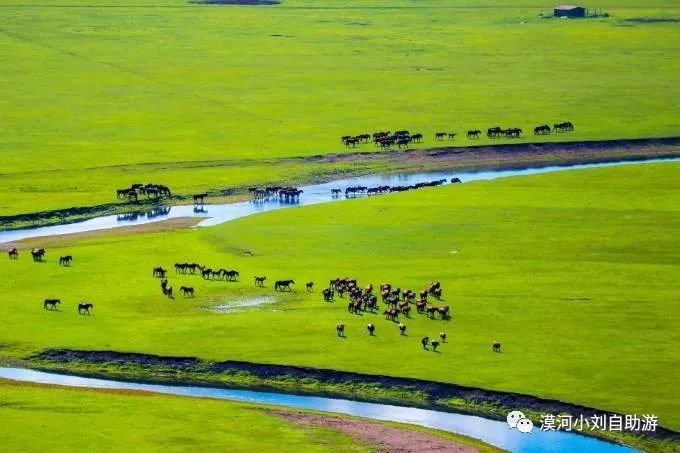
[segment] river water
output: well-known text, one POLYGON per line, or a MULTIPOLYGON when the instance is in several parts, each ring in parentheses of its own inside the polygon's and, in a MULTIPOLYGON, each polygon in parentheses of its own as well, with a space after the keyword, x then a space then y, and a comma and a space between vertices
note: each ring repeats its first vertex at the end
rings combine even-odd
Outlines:
POLYGON ((78 387, 135 390, 177 395, 206 398, 213 398, 262 404, 343 414, 378 420, 393 421, 422 426, 465 435, 516 453, 560 452, 569 453, 579 452, 602 453, 632 453, 638 450, 571 432, 540 431, 537 426, 529 433, 524 434, 511 427, 505 422, 469 415, 416 408, 364 402, 342 399, 295 395, 279 393, 205 387, 160 385, 88 378, 16 368, 0 368, 0 378, 18 381, 78 387))
POLYGON ((201 207, 189 205, 156 207, 145 213, 102 216, 83 221, 50 226, 0 231, 0 243, 9 242, 28 238, 85 232, 126 226, 146 224, 174 218, 187 217, 196 217, 205 218, 197 225, 201 227, 216 225, 253 214, 280 209, 338 201, 346 199, 344 195, 337 197, 331 196, 331 189, 336 188, 343 190, 347 187, 359 185, 371 187, 387 185, 408 185, 442 179, 446 179, 448 185, 451 178, 457 177, 464 183, 473 181, 494 179, 512 176, 527 175, 566 170, 649 163, 680 161, 680 157, 667 159, 652 159, 637 161, 626 161, 564 166, 553 166, 508 170, 493 170, 474 172, 461 172, 451 171, 385 174, 348 178, 327 183, 302 186, 304 192, 297 203, 287 203, 277 200, 257 202, 251 201, 223 204, 205 205, 201 207))

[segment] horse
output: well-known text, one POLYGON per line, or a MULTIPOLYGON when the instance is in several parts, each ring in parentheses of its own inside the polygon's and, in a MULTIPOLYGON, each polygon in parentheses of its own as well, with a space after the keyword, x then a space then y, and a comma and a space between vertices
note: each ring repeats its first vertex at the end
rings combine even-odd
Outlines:
POLYGON ((51 310, 57 310, 57 309, 56 305, 61 303, 60 299, 45 299, 44 302, 44 309, 48 309, 48 306, 52 307, 49 309, 51 310))
POLYGON ((331 190, 331 193, 332 197, 338 197, 341 193, 342 192, 341 189, 335 188, 331 190))
POLYGON ((448 133, 448 140, 454 140, 454 139, 457 134, 458 133, 448 133))
POLYGON ((534 128, 534 135, 548 135, 551 133, 551 129, 549 125, 545 124, 541 125, 534 128))
POLYGON ((313 287, 314 283, 310 281, 306 283, 306 290, 311 293, 312 291, 313 293, 313 287))
POLYGON ((194 288, 192 287, 181 286, 180 289, 184 296, 185 297, 189 296, 194 297, 194 288))
POLYGON ((254 276, 254 278, 255 286, 262 287, 264 286, 264 281, 266 280, 266 276, 260 276, 262 277, 254 276))
POLYGON ((444 140, 444 139, 447 135, 447 133, 445 132, 437 132, 435 135, 435 140, 440 140, 438 141, 444 140))
POLYGON ((287 287, 288 291, 292 291, 292 289, 290 285, 295 283, 294 280, 290 279, 292 280, 279 280, 275 282, 275 287, 273 288, 277 291, 284 291, 287 287))
POLYGON ((199 194, 194 194, 193 197, 194 204, 204 204, 204 198, 207 197, 207 193, 203 193, 199 194))
POLYGON ((481 133, 481 131, 479 130, 468 130, 467 133, 467 138, 470 139, 478 139, 481 133))
POLYGON ((138 201, 138 195, 136 191, 134 190, 130 190, 126 193, 126 196, 130 202, 131 201, 134 199, 134 201, 138 201))
POLYGON ((155 277, 161 278, 165 278, 167 274, 167 270, 160 266, 158 267, 154 267, 153 270, 152 276, 155 277))
POLYGON ((344 337, 344 332, 345 326, 344 324, 339 322, 339 323, 336 324, 336 331, 338 336, 340 337, 344 337))
POLYGON ((368 330, 370 336, 373 336, 374 334, 375 329, 375 325, 371 323, 370 322, 367 326, 367 330, 368 330))
POLYGON ((459 179, 460 178, 455 177, 450 180, 450 183, 454 184, 458 184, 463 182, 459 179))
POLYGON ((60 256, 59 261, 59 265, 68 266, 70 265, 73 259, 71 255, 68 255, 64 256, 60 256))
POLYGON ((126 197, 131 189, 125 188, 127 189, 119 189, 116 191, 117 197, 118 199, 126 197))
POLYGON ((46 252, 44 248, 36 249, 35 248, 31 250, 31 254, 33 259, 33 261, 42 261, 46 252))
POLYGON ((426 309, 428 319, 429 318, 435 319, 434 318, 435 313, 439 310, 436 307, 432 306, 428 306, 426 309))
POLYGON ((224 273, 225 276, 228 281, 237 281, 237 280, 239 276, 240 275, 238 271, 234 270, 226 270, 224 273))
POLYGON ((328 288, 327 288, 322 291, 324 301, 329 302, 330 302, 333 300, 333 296, 334 294, 332 289, 328 288))
POLYGON ((429 342, 429 337, 426 336, 421 339, 422 348, 427 350, 427 346, 429 342))
POLYGON ((436 353, 437 347, 438 347, 440 343, 438 341, 434 340, 431 343, 433 351, 435 351, 436 353))
POLYGON ((18 259, 18 254, 19 256, 18 249, 16 248, 12 248, 8 250, 8 253, 9 259, 18 259))
POLYGON ((78 308, 78 312, 79 314, 83 314, 83 311, 90 315, 90 309, 93 308, 93 304, 91 303, 79 303, 78 308))
POLYGON ((173 288, 171 287, 163 286, 162 289, 164 295, 171 299, 173 299, 173 288))
POLYGON ((445 343, 446 342, 447 334, 443 331, 439 333, 439 336, 442 341, 443 342, 445 343))
POLYGON ((400 332, 400 335, 405 335, 406 329, 407 328, 405 324, 401 323, 400 323, 398 327, 400 332))
POLYGON ((494 341, 492 344, 492 348, 493 352, 501 352, 501 343, 497 341, 494 341))

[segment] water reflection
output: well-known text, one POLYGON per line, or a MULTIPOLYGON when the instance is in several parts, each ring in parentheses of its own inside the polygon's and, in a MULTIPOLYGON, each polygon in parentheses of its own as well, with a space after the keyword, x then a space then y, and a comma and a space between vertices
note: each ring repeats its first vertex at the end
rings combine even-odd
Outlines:
MULTIPOLYGON (((367 196, 369 188, 374 189, 389 187, 400 191, 416 185, 434 181, 443 181, 442 184, 453 184, 452 178, 459 178, 463 183, 479 180, 489 180, 503 177, 534 174, 563 170, 646 163, 680 161, 679 157, 669 159, 652 159, 644 161, 633 161, 578 165, 561 167, 557 166, 511 170, 500 170, 473 172, 442 171, 406 174, 383 174, 345 179, 328 183, 305 186, 299 196, 285 198, 273 196, 275 191, 264 192, 266 196, 249 201, 229 204, 208 205, 210 213, 203 205, 163 206, 154 208, 142 214, 131 213, 99 217, 80 222, 46 227, 39 227, 16 230, 0 231, 0 243, 14 241, 26 238, 84 232, 126 225, 140 225, 169 218, 190 217, 205 217, 197 226, 211 226, 256 213, 284 208, 345 200, 350 193, 361 196, 367 196), (353 187, 362 187, 360 192, 346 192, 353 187)), ((376 195, 390 191, 377 190, 376 195)))

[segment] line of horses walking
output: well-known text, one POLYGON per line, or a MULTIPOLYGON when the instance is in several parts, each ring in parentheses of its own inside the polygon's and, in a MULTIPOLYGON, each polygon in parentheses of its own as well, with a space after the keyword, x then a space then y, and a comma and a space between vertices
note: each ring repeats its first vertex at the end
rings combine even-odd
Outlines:
MULTIPOLYGON (((345 197, 348 197, 360 195, 368 195, 368 196, 419 189, 427 187, 436 187, 447 183, 447 179, 440 179, 427 182, 423 182, 410 185, 389 186, 389 185, 371 187, 363 186, 350 186, 344 189, 344 193, 345 197)), ((339 188, 332 188, 331 193, 332 197, 337 198, 343 193, 343 190, 339 188)), ((450 179, 451 185, 463 182, 458 178, 455 177, 450 179)))
MULTIPOLYGON (((410 134, 409 130, 399 130, 395 132, 387 131, 380 131, 372 134, 366 133, 355 135, 345 135, 341 137, 341 143, 348 148, 354 148, 358 145, 372 143, 377 147, 388 149, 395 145, 399 148, 406 148, 412 143, 422 143, 424 137, 422 133, 410 134)), ((549 135, 553 133, 574 132, 574 127, 573 123, 569 121, 559 123, 555 123, 552 128, 548 124, 539 125, 534 128, 534 135, 549 135)), ((522 136, 523 130, 518 127, 503 128, 499 126, 495 126, 487 129, 486 136, 491 139, 506 138, 518 138, 522 136)), ((458 136, 458 132, 434 132, 434 141, 452 141, 458 136)), ((467 131, 466 138, 472 140, 481 138, 482 132, 480 129, 472 129, 467 131)))

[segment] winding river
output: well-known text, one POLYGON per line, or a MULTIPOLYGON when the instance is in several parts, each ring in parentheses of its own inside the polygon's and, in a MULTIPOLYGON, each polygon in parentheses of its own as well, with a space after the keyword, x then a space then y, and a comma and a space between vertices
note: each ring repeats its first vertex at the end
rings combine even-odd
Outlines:
MULTIPOLYGON (((81 387, 136 390, 185 396, 215 398, 321 411, 418 425, 466 435, 513 452, 565 452, 584 451, 600 453, 621 453, 638 451, 628 447, 571 432, 542 432, 536 426, 530 434, 523 434, 511 428, 505 422, 469 415, 415 408, 338 399, 254 391, 201 387, 159 385, 87 378, 15 368, 0 368, 0 378, 29 382, 81 387)), ((457 177, 463 182, 542 173, 565 170, 635 164, 680 161, 680 158, 671 158, 558 166, 552 166, 510 170, 497 170, 474 172, 460 172, 448 171, 366 176, 339 180, 327 183, 303 186, 304 192, 299 201, 293 204, 274 201, 255 202, 251 201, 227 204, 206 205, 201 209, 188 205, 156 208, 144 214, 127 214, 98 217, 80 222, 52 226, 0 231, 0 243, 35 237, 84 232, 133 225, 139 225, 178 217, 202 217, 199 226, 212 226, 252 214, 274 210, 344 200, 345 196, 331 197, 331 188, 343 189, 350 186, 408 185, 429 181, 457 177)))
POLYGON ((463 183, 480 180, 490 180, 504 177, 535 174, 565 170, 648 163, 680 161, 680 158, 668 158, 631 161, 624 161, 562 166, 551 166, 509 170, 494 170, 474 172, 462 172, 448 171, 376 175, 348 178, 327 183, 303 186, 304 192, 297 203, 284 203, 277 200, 258 202, 248 201, 235 203, 206 205, 201 208, 189 205, 158 207, 141 214, 123 214, 98 217, 83 221, 52 226, 0 231, 0 243, 15 241, 28 238, 85 232, 126 226, 147 224, 173 218, 188 217, 196 217, 205 218, 197 225, 202 227, 215 225, 253 214, 279 209, 344 200, 345 196, 331 197, 331 189, 336 188, 343 189, 352 186, 410 185, 428 181, 458 177, 463 183))
POLYGON ((78 387, 135 390, 185 396, 221 399, 343 414, 378 420, 393 421, 422 426, 465 435, 513 452, 521 453, 548 452, 632 453, 638 450, 570 432, 541 431, 537 426, 529 433, 525 434, 510 428, 507 423, 470 415, 390 405, 354 401, 350 400, 266 392, 203 387, 158 385, 88 378, 16 368, 0 368, 0 378, 18 381, 78 387))

